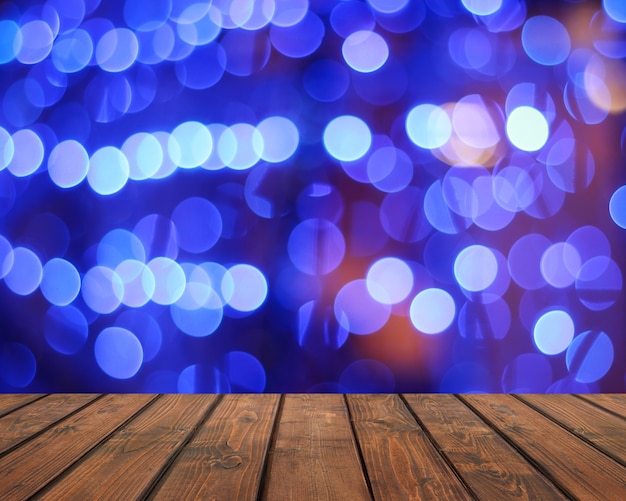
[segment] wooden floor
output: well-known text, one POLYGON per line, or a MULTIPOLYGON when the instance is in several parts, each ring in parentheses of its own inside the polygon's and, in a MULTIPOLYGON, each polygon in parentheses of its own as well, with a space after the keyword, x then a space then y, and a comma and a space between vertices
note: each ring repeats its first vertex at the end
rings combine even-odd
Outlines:
POLYGON ((626 500, 626 395, 377 395, 125 395, 55 394, 51 395, 0 395, 0 500, 12 501, 30 498, 59 500, 210 499, 326 500, 481 499, 487 500, 534 499, 626 500))

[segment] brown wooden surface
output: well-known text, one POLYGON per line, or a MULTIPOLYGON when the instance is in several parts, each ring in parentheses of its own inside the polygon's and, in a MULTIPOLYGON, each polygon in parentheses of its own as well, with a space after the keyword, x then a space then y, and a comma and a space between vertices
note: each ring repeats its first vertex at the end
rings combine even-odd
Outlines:
POLYGON ((626 500, 626 395, 109 395, 0 395, 0 500, 17 501, 30 498, 50 500, 121 499, 311 500, 496 499, 543 499, 626 500))
POLYGON ((626 469, 594 447, 582 441, 558 424, 539 414, 519 400, 510 395, 504 395, 497 400, 486 395, 467 395, 462 398, 482 417, 519 449, 523 451, 530 460, 536 463, 547 476, 560 485, 571 496, 578 499, 606 499, 613 500, 624 499, 626 494, 626 469))
POLYGON ((430 433, 442 452, 454 466, 474 494, 481 499, 499 499, 504 498, 537 500, 542 499, 564 499, 558 488, 535 470, 524 458, 490 427, 453 395, 407 395, 405 398, 423 425, 430 433))
POLYGON ((270 454, 267 476, 265 481, 264 498, 272 500, 304 500, 335 499, 358 501, 371 499, 364 474, 362 470, 343 395, 291 395, 285 397, 275 440, 270 454))
POLYGON ((231 499, 255 499, 260 486, 262 472, 279 399, 278 395, 226 395, 193 439, 186 446, 168 471, 162 482, 153 492, 153 498, 166 500, 173 499, 181 500, 192 499, 224 499, 226 492, 231 499))

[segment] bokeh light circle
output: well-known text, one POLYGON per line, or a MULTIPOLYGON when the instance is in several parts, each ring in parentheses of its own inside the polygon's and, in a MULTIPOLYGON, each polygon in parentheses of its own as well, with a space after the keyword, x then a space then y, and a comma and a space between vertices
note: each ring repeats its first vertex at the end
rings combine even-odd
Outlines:
POLYGON ((10 342, 0 346, 0 378, 7 384, 15 388, 25 388, 32 382, 35 377, 37 370, 37 361, 31 349, 22 343, 14 342, 10 342))
POLYGON ((405 126, 407 134, 411 140, 419 147, 427 149, 434 149, 442 146, 449 141, 452 133, 452 124, 449 116, 441 107, 431 104, 420 104, 410 110, 406 118, 405 126))
POLYGON ((130 167, 127 159, 123 153, 118 149, 111 146, 107 146, 96 151, 91 157, 89 161, 89 169, 87 175, 88 183, 95 192, 101 195, 111 195, 121 190, 125 185, 129 179, 130 167))
POLYGON ((377 70, 383 66, 389 57, 389 49, 383 37, 372 31, 363 30, 350 34, 344 41, 342 47, 342 53, 345 61, 351 68, 359 72, 365 73, 369 73, 377 70))
POLYGON ((124 292, 124 285, 120 277, 110 268, 103 266, 96 266, 87 271, 83 277, 81 290, 83 299, 89 308, 95 312, 103 314, 108 314, 114 311, 120 306, 124 292))
POLYGON ((502 6, 504 0, 461 0, 465 8, 470 12, 477 15, 482 16, 486 16, 491 15, 497 12, 502 6))
POLYGON ((626 23, 626 5, 620 0, 603 0, 602 5, 604 10, 607 14, 609 16, 616 21, 622 23, 626 23))
POLYGON ((615 224, 624 229, 626 229, 626 186, 620 186, 611 196, 609 204, 609 210, 611 217, 615 223, 615 224))
POLYGON ((74 140, 67 140, 57 144, 48 157, 48 173, 53 182, 61 188, 71 188, 81 183, 87 176, 89 165, 89 159, 88 154, 82 144, 74 140))
POLYGON ((44 265, 42 272, 42 278, 40 286, 42 293, 51 304, 59 306, 65 306, 69 304, 78 296, 80 289, 81 281, 79 273, 72 263, 62 258, 53 258, 44 265))
POLYGON ((323 139, 324 145, 329 154, 338 160, 348 162, 357 160, 365 155, 369 149, 372 142, 372 138, 370 130, 367 124, 361 119, 357 117, 348 115, 344 115, 333 119, 326 127, 323 134, 323 139))
POLYGON ((121 72, 129 68, 135 61, 138 55, 139 49, 139 44, 136 35, 132 30, 125 28, 114 28, 103 35, 98 42, 96 46, 95 53, 96 60, 99 66, 104 70, 108 72, 121 72))
POLYGON ((257 130, 263 138, 264 149, 261 155, 262 159, 268 162, 275 163, 283 162, 289 158, 295 153, 299 143, 299 131, 295 124, 290 120, 284 117, 278 116, 273 116, 267 118, 258 124, 257 130))
POLYGON ((318 218, 306 220, 298 224, 292 231, 289 237, 287 249, 292 262, 299 270, 311 275, 326 274, 336 269, 344 258, 345 250, 345 241, 342 233, 333 223, 327 220, 318 218))
POLYGON ((548 140, 549 130, 548 124, 545 118, 539 111, 534 108, 526 106, 521 106, 511 111, 507 119, 506 126, 507 135, 512 144, 521 150, 531 152, 536 151, 542 148, 548 140))
POLYGON ((88 336, 89 327, 86 317, 77 307, 71 306, 51 306, 46 313, 44 320, 44 336, 48 344, 56 351, 65 355, 72 355, 78 353, 86 343, 88 336))
POLYGON ((411 304, 410 309, 410 318, 413 325, 418 331, 427 334, 439 334, 446 330, 452 323, 456 314, 456 306, 453 298, 447 291, 437 288, 430 288, 422 291, 416 295, 411 304))
POLYGON ((256 310, 265 302, 268 292, 268 286, 267 281, 263 273, 257 268, 248 264, 240 264, 232 266, 228 270, 228 279, 222 281, 222 293, 229 298, 227 303, 234 309, 243 312, 250 312, 256 310), (228 290, 232 288, 232 292, 228 290))
POLYGON ((384 304, 395 304, 400 302, 407 298, 413 288, 414 280, 413 272, 407 263, 399 258, 391 257, 387 257, 379 260, 372 264, 367 273, 366 277, 368 290, 371 296, 376 300, 384 304))
POLYGON ((489 287, 494 281, 498 273, 498 264, 495 256, 492 250, 487 247, 480 245, 472 245, 462 250, 458 255, 454 263, 454 272, 459 285, 465 289, 472 292, 480 291, 489 287))
POLYGON ((571 43, 569 33, 562 23, 552 17, 542 15, 533 17, 527 20, 522 30, 522 44, 526 52, 531 59, 540 64, 550 66, 559 64, 565 61, 570 51, 571 43))
POLYGON ((95 340, 94 349, 95 358, 99 366, 106 374, 115 379, 129 379, 136 375, 143 363, 143 350, 140 342, 134 334, 126 329, 118 327, 108 327, 103 330, 95 340))
MULTIPOLYGON (((344 285, 337 294, 334 304, 335 317, 341 326, 352 334, 363 335, 369 335, 381 329, 388 321, 391 311, 390 300, 385 296, 383 302, 375 300, 370 293, 368 287, 368 280, 358 279, 344 285)), ((383 296, 385 292, 380 288, 377 292, 378 296, 383 296)))
POLYGON ((611 338, 603 331, 597 331, 586 331, 576 336, 567 349, 566 358, 566 364, 567 368, 574 377, 576 381, 583 383, 592 383, 597 381, 604 377, 610 370, 614 361, 615 351, 611 338))
POLYGON ((172 214, 172 219, 177 231, 177 240, 180 248, 193 253, 202 253, 214 246, 219 239, 222 233, 223 225, 221 214, 215 205, 207 199, 200 197, 190 197, 182 201, 177 205, 172 214))
POLYGON ((558 354, 566 350, 574 337, 575 329, 574 323, 571 317, 566 311, 558 310, 552 310, 543 314, 536 322, 533 329, 533 335, 534 341, 538 349, 543 353, 547 355, 553 355, 558 354))
POLYGON ((147 264, 153 275, 155 280, 155 288, 151 298, 155 303, 163 305, 169 305, 175 303, 184 293, 186 282, 185 274, 182 268, 177 262, 170 258, 161 256, 151 260, 147 264))
POLYGON ((199 166, 205 162, 209 157, 211 153, 213 145, 213 139, 207 127, 199 122, 192 121, 182 123, 175 128, 169 138, 168 147, 168 153, 174 164, 184 168, 191 168, 199 166))
POLYGON ((15 247, 11 253, 13 263, 10 269, 4 277, 5 282, 9 289, 18 295, 25 296, 32 294, 40 285, 43 275, 43 268, 40 260, 36 253, 29 249, 24 247, 15 247))

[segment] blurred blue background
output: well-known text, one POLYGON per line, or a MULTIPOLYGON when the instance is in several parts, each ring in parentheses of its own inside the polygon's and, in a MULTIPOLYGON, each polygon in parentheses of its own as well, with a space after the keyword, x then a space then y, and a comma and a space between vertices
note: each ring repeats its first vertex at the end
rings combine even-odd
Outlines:
POLYGON ((626 347, 623 281, 626 235, 626 3, 621 1, 425 0, 213 0, 118 0, 23 0, 0 3, 0 392, 624 392, 626 388, 626 347))

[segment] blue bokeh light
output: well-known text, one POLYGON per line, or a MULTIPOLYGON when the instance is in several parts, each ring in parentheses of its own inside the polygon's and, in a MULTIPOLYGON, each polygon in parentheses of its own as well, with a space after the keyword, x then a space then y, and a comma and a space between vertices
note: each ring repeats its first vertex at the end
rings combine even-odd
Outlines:
POLYGON ((375 283, 369 282, 363 278, 345 284, 335 297, 334 308, 335 317, 341 326, 351 333, 359 335, 366 335, 374 333, 383 327, 388 321, 391 311, 391 302, 388 295, 382 287, 375 283), (384 299, 383 302, 375 300, 370 293, 368 285, 376 290, 377 296, 384 299))
POLYGON ((603 0, 602 4, 605 11, 611 18, 618 22, 622 23, 626 23, 626 6, 619 0, 603 0))
POLYGON ((374 299, 384 304, 395 304, 405 300, 412 290, 414 281, 413 273, 408 265, 403 261, 397 258, 391 257, 387 257, 379 260, 372 264, 367 273, 367 287, 370 294, 374 299))
POLYGON ((113 312, 120 306, 124 293, 124 285, 120 277, 110 268, 103 266, 96 266, 87 271, 83 277, 81 290, 83 299, 89 308, 97 313, 106 314, 113 312))
POLYGON ((434 288, 430 288, 422 291, 416 295, 411 304, 410 311, 410 316, 413 326, 419 331, 425 334, 438 334, 446 330, 452 323, 456 314, 456 306, 454 300, 449 293, 442 289, 434 288))
POLYGON ((81 311, 70 304, 69 306, 51 306, 46 313, 44 320, 44 335, 47 342, 54 350, 65 355, 73 355, 79 352, 86 343, 88 337, 89 327, 87 320, 81 311))
POLYGON ((147 4, 140 0, 125 0, 123 14, 127 25, 131 28, 141 31, 153 31, 160 27, 168 20, 172 10, 172 0, 158 0, 152 1, 147 4))
POLYGON ((191 197, 184 200, 177 205, 172 214, 172 221, 176 228, 177 232, 177 241, 180 248, 192 253, 202 253, 214 246, 221 236, 223 224, 221 214, 214 204, 204 198, 198 197, 191 197))
POLYGON ((15 53, 14 42, 19 31, 19 26, 15 21, 8 19, 0 20, 0 64, 5 64, 11 61, 15 58, 15 53))
POLYGON ((74 265, 65 259, 55 258, 47 262, 43 267, 40 287, 42 293, 51 304, 59 306, 65 306, 71 303, 79 294, 81 282, 80 276, 74 265))
POLYGON ((454 263, 455 276, 460 286, 471 292, 481 291, 490 286, 496 278, 498 271, 498 264, 495 255, 489 248, 479 245, 473 245, 462 250, 458 255, 454 263))
POLYGON ((466 9, 473 14, 481 16, 487 16, 495 13, 501 8, 503 1, 501 0, 461 0, 466 9))
POLYGON ((100 368, 108 375, 113 378, 120 379, 127 379, 133 377, 140 369, 143 363, 143 350, 141 344, 135 335, 126 329, 118 327, 110 327, 103 330, 96 339, 94 346, 94 352, 96 360, 100 368))
POLYGON ((586 331, 575 337, 567 350, 566 359, 567 368, 577 381, 583 383, 591 383, 599 380, 610 370, 614 361, 615 352, 613 344, 611 340, 605 332, 601 331, 586 331))
POLYGON ((222 294, 228 298, 228 304, 234 309, 241 312, 251 312, 259 308, 267 298, 268 292, 268 286, 266 278, 258 268, 248 264, 239 264, 228 268, 227 279, 222 279, 221 288, 222 294))
POLYGON ((151 299, 155 289, 155 278, 150 269, 141 261, 132 259, 128 259, 121 262, 114 270, 116 275, 121 279, 124 289, 121 301, 125 305, 136 308, 144 305, 151 299))
POLYGON ((128 181, 130 169, 127 158, 119 149, 111 146, 107 146, 98 150, 90 157, 87 178, 89 184, 94 191, 101 195, 111 195, 121 190, 128 181))
POLYGON ((40 260, 36 253, 29 249, 24 247, 15 247, 11 252, 12 265, 5 275, 4 280, 7 286, 16 294, 23 296, 32 294, 40 285, 43 274, 43 268, 40 260))
POLYGON ((53 45, 54 35, 49 25, 44 20, 33 20, 22 25, 15 36, 13 44, 16 59, 24 64, 35 64, 41 62, 50 54, 53 45))
POLYGON ((175 261, 167 257, 156 257, 146 264, 152 272, 155 279, 155 289, 151 299, 156 303, 163 305, 169 305, 175 303, 184 293, 186 282, 185 274, 181 266, 175 261))
POLYGON ((169 138, 168 147, 168 153, 173 163, 183 168, 191 168, 199 166, 209 158, 213 145, 213 139, 207 127, 198 122, 185 122, 175 128, 169 138))
POLYGON ((347 162, 357 160, 365 155, 369 149, 372 141, 371 132, 367 124, 361 119, 354 116, 345 115, 336 118, 329 122, 324 131, 324 145, 329 154, 338 160, 347 162))
POLYGON ((48 157, 48 173, 53 182, 61 188, 71 188, 81 183, 87 176, 89 165, 89 158, 86 150, 78 141, 72 140, 69 140, 58 143, 48 157))
POLYGON ((11 342, 2 345, 0 348, 0 378, 9 385, 12 389, 22 389, 28 386, 35 377, 37 369, 37 362, 33 353, 26 345, 15 342, 11 342))
POLYGON ((273 47, 286 57, 301 58, 311 55, 318 49, 322 42, 325 34, 325 25, 317 15, 309 11, 298 23, 285 27, 275 25, 271 27, 270 33, 270 37, 273 47))
POLYGON ((533 334, 534 341, 538 349, 543 353, 550 355, 554 355, 562 352, 567 349, 574 337, 575 327, 573 320, 567 312, 560 310, 552 310, 543 314, 534 325, 533 334))
POLYGON ((565 61, 570 51, 571 44, 570 37, 568 32, 561 22, 549 16, 536 16, 527 20, 522 31, 522 44, 528 56, 538 63, 544 65, 556 65, 565 61))
POLYGON ((109 31, 102 36, 97 43, 95 51, 95 55, 97 63, 103 70, 114 73, 121 72, 129 68, 135 61, 138 55, 139 47, 137 38, 133 31, 126 28, 116 28, 109 31))
POLYGON ((53 63, 58 70, 67 73, 75 73, 80 71, 86 67, 91 59, 93 54, 93 42, 88 32, 82 29, 78 29, 62 35, 55 40, 51 55, 53 63))
POLYGON ((264 148, 260 158, 268 162, 275 163, 283 162, 288 159, 295 153, 299 143, 299 133, 298 129, 292 121, 287 118, 278 116, 273 116, 265 119, 259 123, 256 129, 262 135, 264 148))
POLYGON ((337 268, 344 257, 345 251, 345 241, 341 232, 332 222, 322 219, 308 219, 297 225, 290 234, 288 245, 288 253, 292 262, 299 270, 311 275, 326 274, 337 268))
POLYGON ((98 264, 113 269, 125 260, 134 259, 141 261, 145 261, 146 252, 141 240, 133 233, 127 230, 117 228, 110 231, 101 238, 98 244, 96 252, 96 257, 98 264))
POLYGON ((224 357, 224 372, 230 383, 233 392, 244 392, 248 393, 253 392, 255 393, 264 391, 266 384, 266 377, 265 370, 263 366, 256 357, 248 353, 240 351, 233 351, 228 353, 224 357))
POLYGON ((377 70, 383 66, 389 57, 389 49, 383 37, 372 31, 362 30, 351 34, 345 40, 342 47, 342 53, 345 60, 350 67, 355 70, 364 73, 369 73, 377 70))
POLYGON ((12 140, 14 151, 13 157, 7 168, 14 176, 21 177, 29 176, 36 172, 42 163, 44 158, 44 145, 42 139, 33 131, 29 129, 23 129, 16 132, 12 135, 12 140))
POLYGON ((624 229, 626 229, 626 186, 621 186, 614 192, 610 199, 609 208, 610 214, 615 224, 624 229))
POLYGON ((452 130, 452 126, 450 118, 446 112, 438 106, 431 104, 422 104, 411 109, 406 119, 406 130, 409 137, 415 144, 423 148, 429 149, 438 148, 444 145, 450 138, 452 130))

